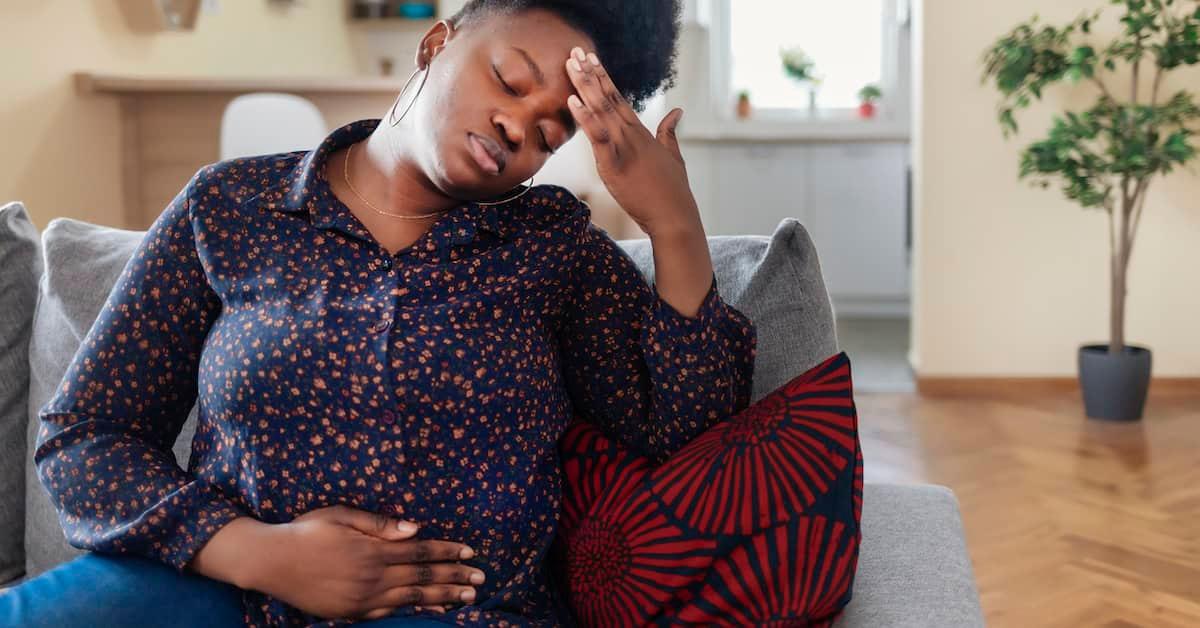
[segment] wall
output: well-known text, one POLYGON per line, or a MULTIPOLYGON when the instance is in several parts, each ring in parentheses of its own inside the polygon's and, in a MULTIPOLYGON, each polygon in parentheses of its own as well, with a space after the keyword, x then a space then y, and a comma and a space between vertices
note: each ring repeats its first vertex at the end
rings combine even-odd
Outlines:
MULTIPOLYGON (((264 0, 222 0, 217 14, 200 14, 194 32, 134 32, 121 8, 121 1, 131 5, 141 0, 6 0, 0 3, 0 41, 6 42, 2 70, 4 89, 0 96, 0 129, 5 142, 0 154, 0 202, 23 200, 39 228, 58 215, 107 224, 118 224, 120 192, 118 107, 111 97, 83 97, 76 93, 70 74, 83 69, 115 74, 229 76, 354 74, 371 64, 364 57, 383 38, 403 49, 414 27, 407 25, 390 32, 330 27, 344 23, 343 2, 328 0, 310 1, 293 8, 279 8, 264 0)), ((397 68, 409 65, 407 57, 397 61, 397 68)))
MULTIPOLYGON (((993 119, 997 91, 980 83, 983 49, 1013 26, 1037 12, 1046 21, 1066 22, 1086 9, 1108 6, 1103 0, 1011 0, 1004 2, 925 0, 917 13, 917 88, 915 148, 916 251, 914 263, 913 362, 919 376, 1074 376, 1077 346, 1084 343, 1108 341, 1108 229, 1105 214, 1075 207, 1056 190, 1042 190, 1017 181, 1019 148, 1040 137, 1049 124, 1049 114, 1069 104, 1087 106, 1094 93, 1088 88, 1054 90, 1051 102, 1021 113, 1022 133, 1006 143, 993 119)), ((1153 348, 1157 376, 1200 377, 1200 290, 1196 290, 1200 251, 1200 163, 1180 172, 1152 184, 1131 264, 1127 317, 1127 341, 1153 348)), ((1200 72, 1193 71, 1165 82, 1163 89, 1200 88, 1200 72)))

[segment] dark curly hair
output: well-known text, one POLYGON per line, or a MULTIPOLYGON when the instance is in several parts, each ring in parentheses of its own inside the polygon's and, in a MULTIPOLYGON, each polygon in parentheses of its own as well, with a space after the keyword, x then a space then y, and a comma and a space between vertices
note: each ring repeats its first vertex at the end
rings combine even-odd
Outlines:
POLYGON ((568 24, 589 36, 597 47, 597 52, 617 88, 636 111, 641 112, 646 101, 660 89, 674 87, 676 78, 675 61, 681 14, 680 0, 514 0, 471 0, 449 20, 457 27, 493 15, 541 9, 555 13, 568 24))

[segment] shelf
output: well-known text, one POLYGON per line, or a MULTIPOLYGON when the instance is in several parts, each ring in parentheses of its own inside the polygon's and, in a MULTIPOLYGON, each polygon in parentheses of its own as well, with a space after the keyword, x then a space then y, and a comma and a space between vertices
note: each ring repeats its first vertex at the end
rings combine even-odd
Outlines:
POLYGON ((398 93, 403 86, 404 78, 365 76, 331 76, 327 77, 307 76, 285 77, 276 76, 246 77, 200 77, 164 75, 152 76, 123 75, 88 72, 75 72, 74 76, 77 92, 85 94, 178 93, 191 92, 199 93, 276 91, 298 93, 398 93))
POLYGON ((355 16, 356 4, 355 0, 345 0, 346 22, 356 27, 375 28, 389 28, 404 25, 423 25, 427 27, 435 23, 444 12, 445 1, 430 2, 433 6, 433 14, 427 17, 408 17, 397 13, 396 9, 403 3, 396 0, 390 0, 380 3, 386 5, 386 15, 378 17, 355 16))
POLYGON ((438 21, 438 17, 420 18, 390 17, 384 18, 352 18, 347 18, 347 23, 355 28, 370 29, 388 29, 410 27, 415 27, 428 28, 438 21))
POLYGON ((864 120, 789 121, 752 119, 746 120, 731 120, 702 121, 690 129, 684 121, 679 130, 679 140, 684 141, 717 143, 728 142, 903 142, 910 140, 910 130, 907 125, 891 120, 864 120))

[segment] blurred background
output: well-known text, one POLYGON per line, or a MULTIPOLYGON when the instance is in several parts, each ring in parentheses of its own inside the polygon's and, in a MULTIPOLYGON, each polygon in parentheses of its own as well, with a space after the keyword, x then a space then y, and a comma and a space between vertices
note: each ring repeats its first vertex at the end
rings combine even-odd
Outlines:
MULTIPOLYGON (((1084 211, 1054 187, 1045 191, 1018 178, 1021 148, 1045 134, 1055 113, 1095 102, 1086 82, 1054 91, 1028 108, 1017 140, 1005 140, 997 121, 998 91, 983 79, 985 50, 1031 15, 1056 24, 1113 4, 1105 0, 774 0, 685 0, 678 86, 652 101, 642 117, 652 129, 672 106, 686 109, 679 136, 708 235, 769 234, 787 216, 800 219, 814 240, 837 317, 839 340, 855 364, 869 480, 937 481, 959 492, 988 620, 998 625, 1200 625, 1200 557, 1195 530, 1200 498, 1194 489, 1200 432, 1200 295, 1200 184, 1194 163, 1150 186, 1129 278, 1128 340, 1154 348, 1154 377, 1145 421, 1115 428, 1083 420, 1077 378, 1079 345, 1109 337, 1109 231, 1102 211, 1084 211)), ((416 42, 437 18, 453 14, 463 3, 338 0, 0 0, 0 36, 6 47, 0 103, 0 200, 23 200, 40 228, 56 216, 143 230, 200 165, 236 155, 312 148, 328 130, 357 118, 382 117, 412 70, 416 42), (248 103, 234 119, 226 119, 237 97, 266 94, 275 100, 248 103), (269 130, 254 117, 277 105, 287 110, 269 130)), ((598 181, 586 139, 580 134, 537 179, 565 185, 592 204, 595 221, 617 238, 642 237, 598 181)), ((1163 79, 1163 93, 1200 89, 1198 66, 1185 63, 1163 79)), ((1098 41, 1121 33, 1123 26, 1112 18, 1095 26, 1098 41)), ((1121 66, 1109 80, 1128 86, 1129 68, 1121 66)))

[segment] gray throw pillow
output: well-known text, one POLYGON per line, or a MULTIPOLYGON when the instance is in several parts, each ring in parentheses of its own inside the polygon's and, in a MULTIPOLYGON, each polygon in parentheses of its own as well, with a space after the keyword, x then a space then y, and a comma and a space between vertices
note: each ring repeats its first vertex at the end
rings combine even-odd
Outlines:
MULTIPOLYGON (((771 236, 709 236, 710 254, 716 275, 717 289, 724 300, 747 316, 755 325, 757 333, 757 353, 754 368, 751 402, 756 401, 839 351, 832 305, 825 287, 815 247, 807 231, 796 218, 785 218, 779 223, 771 236)), ((653 251, 648 238, 617 241, 628 252, 648 281, 653 280, 654 270, 653 251)))
POLYGON ((24 573, 25 561, 22 543, 24 522, 25 479, 22 462, 26 454, 25 430, 29 380, 27 356, 38 283, 42 268, 39 234, 22 202, 10 202, 0 207, 0 584, 12 581, 24 573))
MULTIPOLYGON (((42 235, 46 271, 40 286, 29 350, 29 370, 30 376, 25 465, 25 546, 27 578, 35 577, 42 572, 86 552, 68 545, 49 495, 40 484, 32 459, 38 428, 38 411, 52 396, 125 266, 146 232, 112 228, 68 218, 56 218, 48 224, 42 235)), ((186 468, 198 413, 194 407, 174 447, 176 458, 182 468, 186 468)))

